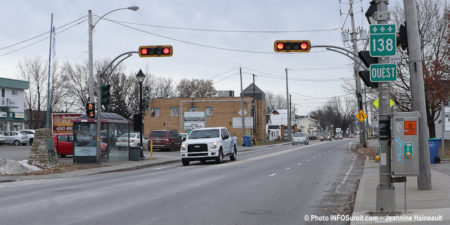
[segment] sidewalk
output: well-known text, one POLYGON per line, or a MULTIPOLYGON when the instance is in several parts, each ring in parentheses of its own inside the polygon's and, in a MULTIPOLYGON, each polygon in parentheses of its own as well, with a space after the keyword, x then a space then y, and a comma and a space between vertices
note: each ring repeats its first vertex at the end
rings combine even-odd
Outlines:
MULTIPOLYGON (((92 168, 86 169, 82 169, 61 173, 56 173, 45 175, 23 176, 24 175, 10 176, 0 176, 0 182, 10 182, 20 180, 50 179, 53 178, 68 178, 72 177, 83 176, 106 173, 123 171, 140 169, 144 168, 157 166, 179 162, 181 164, 179 152, 153 152, 153 160, 150 160, 150 153, 148 150, 144 152, 144 160, 136 161, 105 162, 101 163, 100 166, 92 168)), ((253 146, 249 147, 239 146, 238 149, 238 153, 247 151, 256 150, 264 147, 268 147, 268 145, 260 145, 258 146, 253 146)), ((279 144, 269 145, 270 146, 276 146, 290 144, 288 143, 283 143, 279 144)))
MULTIPOLYGON (((386 217, 378 217, 372 219, 380 219, 376 222, 371 222, 367 220, 363 221, 354 221, 350 224, 365 224, 384 223, 407 224, 450 224, 450 176, 431 169, 432 181, 432 190, 417 191, 417 177, 407 177, 407 212, 405 215, 404 202, 404 183, 395 183, 396 205, 397 211, 401 213, 396 217, 386 222, 386 217), (440 222, 430 221, 430 219, 435 219, 439 220, 442 218, 440 222), (401 220, 399 221, 391 221, 393 220, 401 220)), ((379 179, 379 164, 371 160, 366 160, 363 173, 360 182, 357 194, 354 210, 352 216, 361 218, 372 215, 376 208, 376 190, 379 179)))

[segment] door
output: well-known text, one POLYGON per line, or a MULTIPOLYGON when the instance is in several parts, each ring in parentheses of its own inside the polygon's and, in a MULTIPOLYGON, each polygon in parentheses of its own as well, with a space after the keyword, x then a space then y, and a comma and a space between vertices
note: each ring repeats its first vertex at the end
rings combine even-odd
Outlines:
POLYGON ((232 153, 231 139, 229 135, 229 134, 226 129, 221 129, 221 134, 223 146, 224 155, 228 155, 228 154, 232 153))

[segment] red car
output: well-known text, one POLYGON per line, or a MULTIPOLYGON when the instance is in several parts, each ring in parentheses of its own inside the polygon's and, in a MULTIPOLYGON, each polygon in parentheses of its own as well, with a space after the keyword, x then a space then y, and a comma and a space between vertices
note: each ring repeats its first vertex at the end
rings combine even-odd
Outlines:
POLYGON ((149 141, 149 146, 151 141, 153 141, 153 148, 156 149, 168 149, 171 151, 180 150, 182 141, 180 136, 176 130, 154 130, 150 132, 149 141))
MULTIPOLYGON (((55 134, 53 138, 54 145, 56 150, 59 157, 64 157, 67 155, 73 155, 73 135, 71 134, 55 134)), ((102 142, 101 147, 102 155, 104 154, 107 148, 107 144, 102 142)))

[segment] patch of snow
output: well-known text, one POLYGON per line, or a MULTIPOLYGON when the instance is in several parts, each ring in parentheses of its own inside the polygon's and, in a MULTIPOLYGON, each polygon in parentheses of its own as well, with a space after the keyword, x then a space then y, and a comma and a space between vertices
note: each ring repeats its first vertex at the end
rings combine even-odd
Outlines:
POLYGON ((20 174, 27 173, 39 170, 41 169, 31 165, 28 165, 28 160, 24 160, 20 162, 7 158, 0 158, 0 175, 7 175, 20 174))
POLYGON ((42 169, 38 167, 33 165, 28 164, 28 160, 22 160, 17 162, 19 162, 19 163, 27 168, 31 171, 39 171, 42 169))

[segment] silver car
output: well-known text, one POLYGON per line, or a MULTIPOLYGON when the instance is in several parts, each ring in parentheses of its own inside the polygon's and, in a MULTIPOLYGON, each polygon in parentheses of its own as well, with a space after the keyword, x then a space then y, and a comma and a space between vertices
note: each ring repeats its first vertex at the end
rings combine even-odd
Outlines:
POLYGON ((292 140, 292 145, 301 144, 309 145, 309 135, 305 133, 297 133, 293 135, 292 140))
POLYGON ((22 144, 23 145, 25 145, 29 143, 29 138, 26 133, 21 132, 17 131, 5 131, 3 133, 5 141, 3 142, 6 143, 16 145, 18 146, 22 144))

